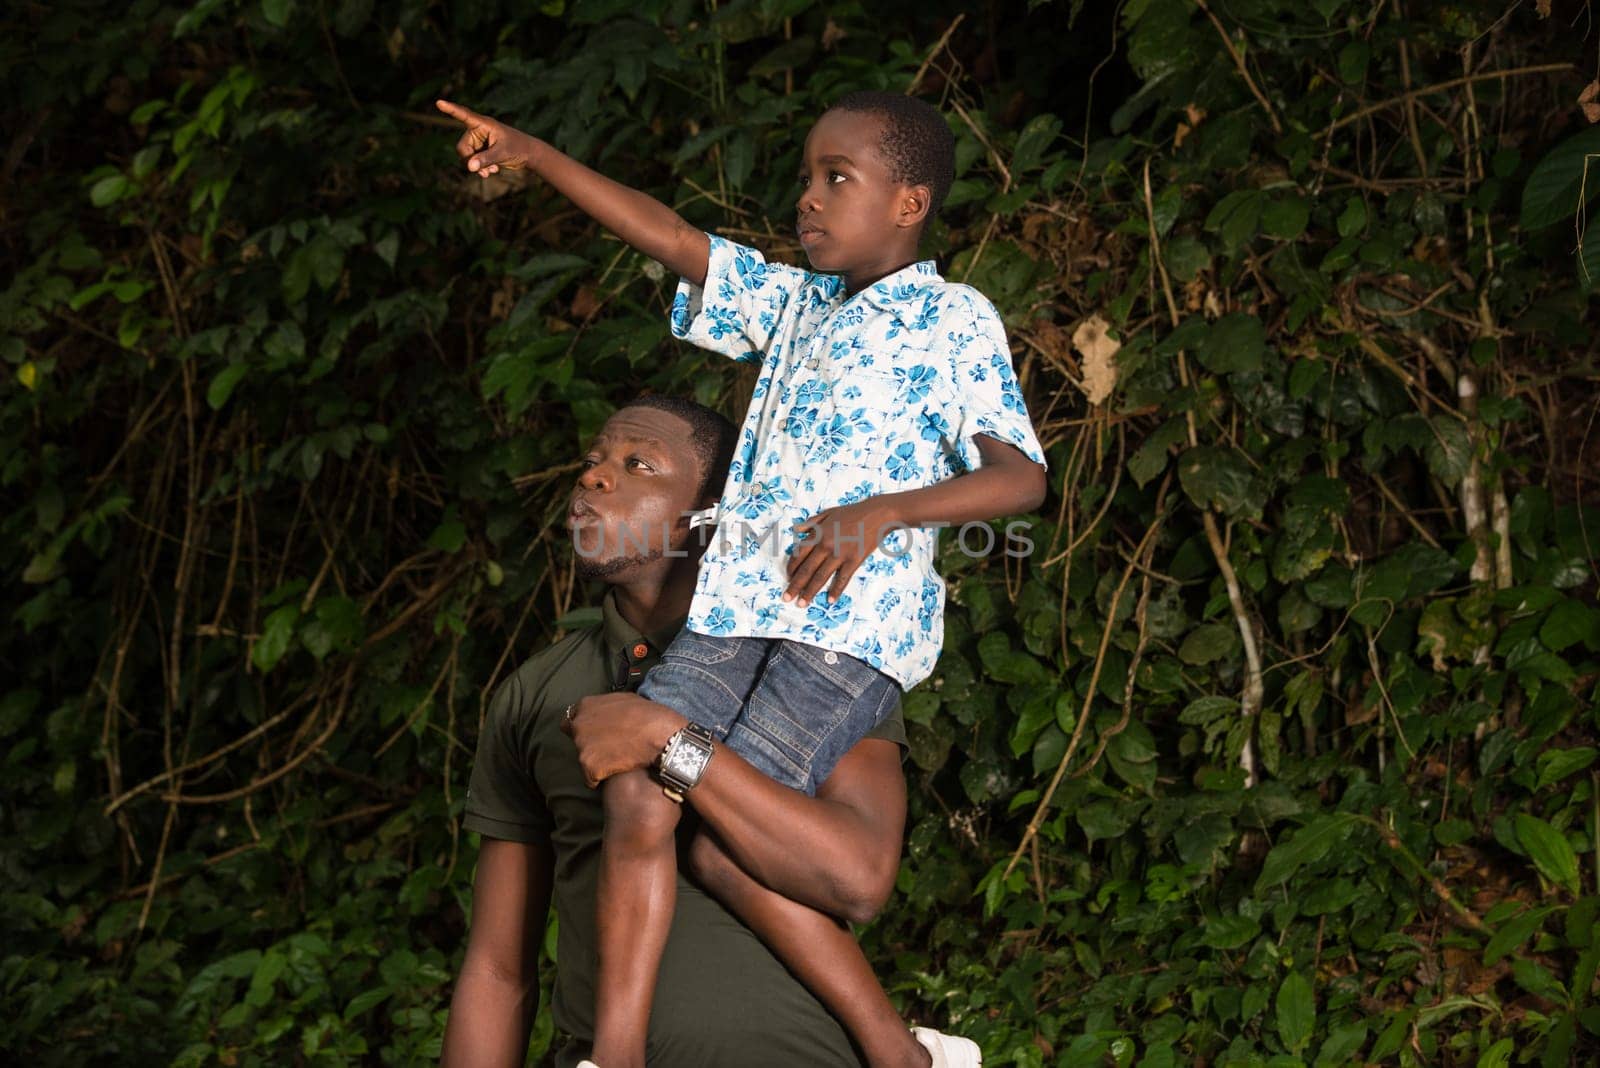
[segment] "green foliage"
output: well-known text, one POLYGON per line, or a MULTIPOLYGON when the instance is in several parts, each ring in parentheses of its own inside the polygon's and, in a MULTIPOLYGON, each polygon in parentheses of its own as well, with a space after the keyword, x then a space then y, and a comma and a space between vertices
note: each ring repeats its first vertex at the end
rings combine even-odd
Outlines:
MULTIPOLYGON (((554 523, 578 447, 618 403, 643 388, 684 393, 736 412, 751 386, 743 372, 666 340, 672 282, 535 183, 463 176, 430 101, 444 94, 517 123, 674 204, 692 221, 798 256, 787 232, 801 132, 829 99, 851 87, 919 88, 942 101, 957 137, 959 176, 930 251, 1001 307, 1052 465, 1052 492, 1021 559, 943 554, 952 602, 937 676, 907 697, 911 822, 895 898, 863 940, 906 1015, 972 1034, 992 1065, 1571 1064, 1600 1049, 1595 739, 1600 619, 1595 603, 1594 248, 1583 233, 1596 137, 1567 114, 1592 55, 1536 6, 1174 1, 1001 5, 934 47, 962 6, 788 2, 391 5, 240 0, 79 2, 8 9, 1 50, 15 133, 0 175, 9 270, 0 297, 3 634, 0 984, 12 1009, 0 1048, 27 1063, 413 1064, 435 1058, 464 931, 475 847, 459 826, 476 727, 491 686, 586 605, 554 523), (1096 360, 1068 340, 1093 315, 1117 338, 1109 399, 1090 407, 1079 388, 1096 360)), ((552 1041, 547 1011, 535 1025, 534 1057, 552 1041)))

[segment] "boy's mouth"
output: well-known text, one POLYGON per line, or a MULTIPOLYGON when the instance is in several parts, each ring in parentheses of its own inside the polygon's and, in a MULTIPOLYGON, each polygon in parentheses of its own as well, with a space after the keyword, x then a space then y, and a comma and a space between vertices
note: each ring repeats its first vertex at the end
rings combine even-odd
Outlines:
POLYGON ((823 236, 824 232, 817 227, 807 224, 802 224, 797 227, 797 231, 800 242, 804 245, 808 244, 823 236))

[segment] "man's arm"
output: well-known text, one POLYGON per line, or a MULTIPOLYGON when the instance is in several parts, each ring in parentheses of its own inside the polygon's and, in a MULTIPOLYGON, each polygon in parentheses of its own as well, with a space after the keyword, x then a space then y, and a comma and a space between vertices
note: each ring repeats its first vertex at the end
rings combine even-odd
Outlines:
MULTIPOLYGON (((905 788, 898 745, 888 741, 866 738, 847 753, 813 798, 773 781, 726 746, 719 746, 700 781, 686 797, 740 867, 763 885, 791 899, 852 922, 869 921, 887 900, 896 876, 905 815, 905 788)), ((649 767, 669 737, 687 721, 671 709, 632 694, 622 693, 585 698, 565 728, 574 738, 585 773, 593 784, 627 770, 649 767)))
POLYGON ((467 127, 455 148, 470 170, 486 178, 501 169, 529 169, 627 244, 698 286, 704 284, 709 264, 709 241, 706 234, 688 223, 672 209, 649 196, 603 176, 537 138, 448 101, 438 99, 435 106, 467 127))
POLYGON ((523 844, 486 838, 482 842, 474 882, 472 914, 465 958, 453 992, 440 1063, 446 1068, 518 1068, 525 1063, 530 1030, 538 1007, 537 967, 551 897, 553 861, 549 839, 523 844))
POLYGON ((809 533, 794 552, 789 565, 790 582, 783 599, 808 603, 832 576, 830 599, 840 598, 857 569, 892 530, 941 524, 952 525, 1032 511, 1044 501, 1047 488, 1045 469, 1014 446, 984 433, 975 438, 983 466, 930 486, 871 497, 856 504, 823 510, 795 530, 809 533))

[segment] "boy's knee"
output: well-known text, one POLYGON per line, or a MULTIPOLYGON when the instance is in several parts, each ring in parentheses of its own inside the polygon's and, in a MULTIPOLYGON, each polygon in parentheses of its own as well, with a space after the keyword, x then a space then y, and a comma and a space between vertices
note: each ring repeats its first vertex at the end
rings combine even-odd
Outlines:
POLYGON ((605 840, 611 844, 628 847, 651 847, 672 839, 680 816, 680 807, 664 795, 659 784, 644 771, 631 771, 607 780, 602 787, 602 798, 605 815, 605 840))

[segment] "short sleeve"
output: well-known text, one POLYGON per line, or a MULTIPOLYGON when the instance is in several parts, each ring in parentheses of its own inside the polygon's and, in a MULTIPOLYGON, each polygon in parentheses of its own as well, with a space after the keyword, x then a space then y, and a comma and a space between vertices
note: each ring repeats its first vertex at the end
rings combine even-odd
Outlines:
POLYGON ((952 366, 952 387, 955 394, 953 418, 949 419, 958 459, 967 471, 979 469, 982 460, 975 443, 976 435, 985 434, 1016 447, 1035 463, 1046 466, 1045 458, 1028 413, 1013 367, 1004 328, 999 316, 990 302, 975 290, 966 289, 953 303, 948 336, 952 366))
POLYGON ((903 751, 909 748, 904 719, 902 704, 897 701, 894 710, 864 737, 892 742, 900 746, 903 751))
POLYGON ((468 829, 494 839, 522 843, 533 842, 548 838, 552 823, 545 800, 531 773, 532 755, 529 744, 532 725, 532 695, 521 670, 498 688, 490 703, 479 738, 470 777, 464 822, 468 829))
POLYGON ((759 362, 772 340, 784 312, 808 279, 808 273, 790 266, 768 263, 759 252, 709 234, 710 248, 705 286, 697 286, 685 279, 680 279, 671 313, 670 325, 673 336, 735 360, 759 362))

